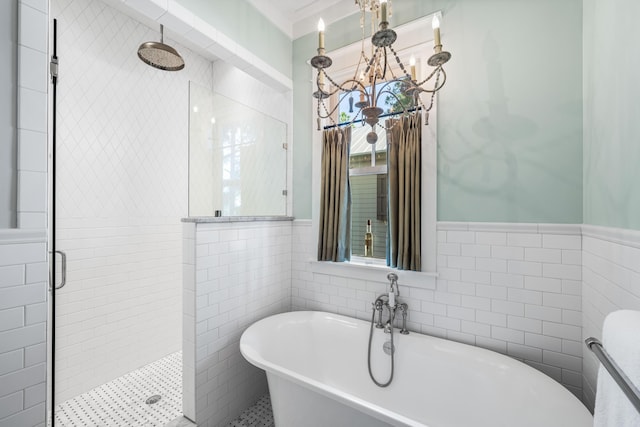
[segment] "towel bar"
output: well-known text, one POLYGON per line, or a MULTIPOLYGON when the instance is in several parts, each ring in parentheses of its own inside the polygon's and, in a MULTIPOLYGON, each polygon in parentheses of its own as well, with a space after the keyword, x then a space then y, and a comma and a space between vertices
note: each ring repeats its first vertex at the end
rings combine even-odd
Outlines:
POLYGON ((640 414, 640 392, 637 387, 633 384, 608 353, 603 347, 602 343, 597 339, 593 337, 585 339, 585 344, 596 356, 633 405, 640 414))

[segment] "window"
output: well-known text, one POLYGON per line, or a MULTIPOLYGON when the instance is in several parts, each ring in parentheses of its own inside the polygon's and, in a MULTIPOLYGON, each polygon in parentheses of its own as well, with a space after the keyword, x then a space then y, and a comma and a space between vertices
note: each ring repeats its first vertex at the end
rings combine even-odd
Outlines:
MULTIPOLYGON (((422 188, 421 237, 422 272, 435 273, 437 232, 436 228, 437 206, 437 103, 429 114, 429 125, 422 128, 422 188)), ((421 65, 426 61, 424 54, 432 49, 432 41, 425 38, 424 28, 430 26, 431 16, 394 29, 400 35, 399 39, 410 42, 396 50, 402 58, 416 55, 418 78, 425 78, 430 67, 421 65)), ((312 212, 313 241, 309 244, 318 247, 321 182, 322 132, 315 131, 316 124, 314 119, 312 137, 313 137, 312 212)), ((334 72, 334 79, 349 78, 355 67, 354 60, 361 50, 361 44, 359 42, 329 53, 333 60, 332 70, 345 70, 341 76, 339 71, 334 72)), ((368 261, 372 259, 358 258, 357 254, 363 252, 367 216, 358 226, 356 220, 358 216, 357 212, 352 212, 352 256, 351 264, 363 264, 363 260, 368 261)), ((372 264, 384 264, 385 253, 376 252, 376 240, 379 244, 384 239, 386 245, 386 225, 383 230, 375 229, 376 224, 385 224, 384 212, 376 208, 369 210, 366 215, 371 217, 374 236, 374 255, 381 255, 380 259, 374 258, 372 264)), ((358 180, 365 175, 357 174, 366 170, 357 171, 354 155, 357 151, 352 149, 350 178, 352 193, 352 211, 356 209, 356 201, 358 180)), ((375 174, 377 182, 373 188, 372 196, 376 206, 380 203, 386 204, 383 199, 384 195, 378 193, 378 188, 387 188, 383 181, 386 177, 386 173, 375 174)), ((386 155, 386 150, 380 150, 379 145, 383 143, 381 137, 374 151, 376 166, 386 165, 386 158, 377 159, 377 153, 386 155)), ((371 145, 369 150, 360 154, 361 164, 371 168, 371 145)), ((358 139, 354 131, 359 130, 369 132, 370 128, 359 123, 355 123, 352 132, 352 144, 358 139)), ((349 94, 342 99, 343 105, 337 119, 342 113, 349 114, 349 94)), ((309 108, 310 114, 315 118, 316 104, 315 99, 310 99, 309 108)), ((331 268, 351 268, 349 263, 341 263, 331 268)), ((358 94, 354 93, 354 116, 356 111, 355 103, 359 101, 358 94)), ((310 79, 315 79, 315 70, 310 68, 310 79)), ((391 105, 378 105, 385 110, 390 109, 391 105)), ((327 121, 320 126, 332 124, 327 121)), ((341 121, 345 121, 344 114, 341 121)), ((338 99, 332 101, 337 103, 338 99)))
MULTIPOLYGON (((375 144, 369 144, 366 139, 367 134, 372 131, 370 125, 359 123, 352 124, 352 135, 349 164, 352 203, 351 208, 351 247, 352 257, 365 257, 365 234, 370 220, 373 237, 373 259, 386 260, 386 250, 388 243, 387 210, 387 153, 386 130, 381 126, 376 126, 376 132, 379 138, 375 144)), ((384 110, 384 114, 391 114, 413 106, 413 100, 402 95, 401 84, 395 84, 387 89, 398 96, 398 100, 391 95, 379 97, 378 106, 384 110)), ((353 120, 357 113, 353 108, 354 96, 358 96, 358 91, 343 97, 339 104, 337 112, 339 119, 339 123, 347 123, 353 120)), ((380 91, 386 83, 376 84, 376 91, 380 91)), ((368 91, 372 92, 369 86, 368 91)))
POLYGON ((386 132, 380 127, 378 143, 371 145, 366 140, 366 135, 370 130, 370 126, 359 126, 352 130, 352 138, 349 170, 352 202, 351 207, 351 230, 352 256, 365 256, 364 239, 368 221, 371 221, 371 230, 373 234, 373 258, 385 259, 387 240, 386 189, 387 173, 386 132), (380 193, 384 194, 384 200, 380 200, 380 193))

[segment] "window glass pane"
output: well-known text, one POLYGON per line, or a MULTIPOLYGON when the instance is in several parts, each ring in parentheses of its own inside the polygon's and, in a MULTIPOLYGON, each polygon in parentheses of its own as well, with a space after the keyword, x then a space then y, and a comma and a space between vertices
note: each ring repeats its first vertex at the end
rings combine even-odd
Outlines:
POLYGON ((367 221, 371 219, 373 238, 373 254, 374 258, 386 259, 387 230, 386 217, 386 199, 381 204, 379 200, 379 195, 382 190, 378 188, 382 180, 385 187, 384 193, 386 198, 386 174, 372 174, 370 175, 351 176, 350 180, 352 196, 351 219, 351 232, 352 254, 359 256, 364 256, 365 237, 367 221))
POLYGON ((350 168, 353 169, 378 165, 386 165, 386 151, 387 147, 386 140, 386 132, 381 126, 376 126, 376 132, 378 135, 378 140, 374 147, 366 141, 366 136, 371 130, 371 126, 353 125, 352 132, 352 137, 350 151, 350 168), (375 153, 375 164, 371 163, 372 147, 375 153))
POLYGON ((209 89, 190 82, 189 165, 189 216, 213 216, 216 210, 221 210, 224 216, 286 215, 286 199, 287 153, 284 144, 287 140, 287 128, 286 124, 229 98, 213 93, 209 89))

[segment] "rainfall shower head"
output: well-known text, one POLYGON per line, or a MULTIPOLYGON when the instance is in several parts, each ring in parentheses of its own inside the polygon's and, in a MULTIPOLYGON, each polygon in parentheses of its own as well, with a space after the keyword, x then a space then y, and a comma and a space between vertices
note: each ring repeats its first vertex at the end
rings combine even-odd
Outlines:
POLYGON ((161 38, 161 42, 146 42, 141 45, 138 50, 138 57, 144 62, 152 67, 167 71, 177 71, 184 68, 185 64, 183 59, 174 48, 163 43, 163 25, 160 26, 161 38))

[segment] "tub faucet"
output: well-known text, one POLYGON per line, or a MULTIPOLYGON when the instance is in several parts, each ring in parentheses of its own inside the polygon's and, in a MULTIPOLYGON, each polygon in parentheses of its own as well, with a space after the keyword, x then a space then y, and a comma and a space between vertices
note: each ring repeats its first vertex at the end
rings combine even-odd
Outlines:
POLYGON ((391 308, 395 308, 396 304, 396 299, 400 294, 398 284, 397 282, 398 278, 397 274, 392 272, 387 274, 387 278, 390 282, 389 298, 388 303, 391 308))
POLYGON ((409 334, 409 332, 406 327, 407 316, 408 310, 408 305, 405 303, 401 303, 403 304, 399 304, 399 310, 401 311, 402 317, 402 328, 400 332, 400 333, 405 335, 409 334))
POLYGON ((377 311, 378 315, 378 320, 376 323, 376 328, 381 329, 384 327, 382 320, 383 312, 383 308, 385 303, 383 299, 385 295, 383 294, 377 298, 374 304, 374 309, 377 311))

